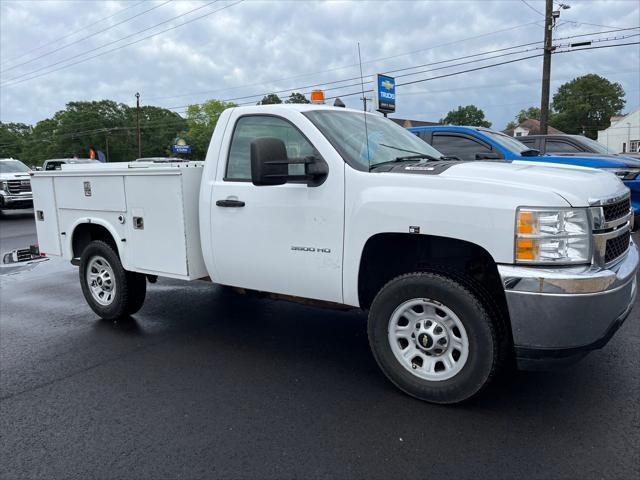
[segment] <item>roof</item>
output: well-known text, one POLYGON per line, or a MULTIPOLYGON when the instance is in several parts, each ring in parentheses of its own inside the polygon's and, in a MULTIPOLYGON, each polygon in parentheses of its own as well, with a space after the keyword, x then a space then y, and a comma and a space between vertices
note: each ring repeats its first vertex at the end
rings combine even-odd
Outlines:
POLYGON ((437 131, 464 132, 470 130, 478 131, 485 130, 490 130, 483 127, 469 126, 447 125, 435 124, 430 126, 426 126, 410 127, 409 130, 412 131, 437 131))
POLYGON ((394 122, 405 128, 440 125, 439 123, 419 120, 415 120, 396 118, 389 118, 394 122))
MULTIPOLYGON (((525 121, 520 123, 516 128, 520 127, 529 131, 529 134, 534 135, 540 134, 540 121, 535 119, 526 119, 525 121)), ((553 127, 548 126, 548 134, 562 134, 565 133, 553 127)), ((514 129, 507 129, 502 132, 510 136, 514 136, 514 129)))

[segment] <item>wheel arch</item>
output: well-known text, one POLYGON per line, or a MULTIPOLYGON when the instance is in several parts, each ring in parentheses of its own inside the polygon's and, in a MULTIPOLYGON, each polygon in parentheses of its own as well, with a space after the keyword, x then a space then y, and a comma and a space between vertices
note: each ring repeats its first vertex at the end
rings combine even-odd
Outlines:
POLYGON ((74 224, 69 241, 69 250, 73 259, 79 258, 86 247, 94 240, 101 240, 112 246, 118 255, 120 256, 119 244, 122 239, 109 223, 98 219, 81 219, 74 224))
POLYGON ((400 275, 417 271, 428 271, 444 274, 461 283, 478 294, 483 302, 508 325, 511 336, 509 314, 503 287, 495 260, 485 248, 468 241, 452 238, 429 235, 402 233, 379 233, 370 237, 366 242, 362 251, 358 274, 358 297, 361 308, 368 309, 373 301, 374 297, 387 282, 400 275))

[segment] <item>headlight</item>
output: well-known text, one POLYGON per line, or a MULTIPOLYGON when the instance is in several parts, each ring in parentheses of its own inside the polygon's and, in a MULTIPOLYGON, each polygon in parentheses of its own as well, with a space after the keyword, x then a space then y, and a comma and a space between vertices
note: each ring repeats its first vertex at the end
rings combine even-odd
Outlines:
POLYGON ((606 168, 602 170, 604 170, 614 174, 622 180, 634 180, 640 173, 640 168, 606 168))
POLYGON ((1 181, 0 184, 0 190, 4 191, 8 191, 8 182, 6 181, 1 181))
POLYGON ((564 264, 587 263, 591 262, 591 232, 589 218, 587 209, 577 209, 565 208, 561 209, 531 208, 519 208, 517 212, 515 239, 515 263, 546 264, 564 264))

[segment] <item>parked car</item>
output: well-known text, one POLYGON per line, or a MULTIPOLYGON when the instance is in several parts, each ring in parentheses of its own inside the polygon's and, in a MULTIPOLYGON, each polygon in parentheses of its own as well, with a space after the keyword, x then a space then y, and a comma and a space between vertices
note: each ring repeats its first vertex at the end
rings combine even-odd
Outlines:
POLYGON ((0 210, 32 208, 33 204, 30 177, 30 171, 29 167, 20 161, 12 158, 0 159, 0 210))
MULTIPOLYGON (((159 276, 185 280, 206 280, 275 298, 338 309, 363 308, 368 314, 368 338, 373 355, 391 382, 414 397, 438 403, 456 403, 477 394, 514 356, 522 369, 572 361, 607 342, 630 313, 635 301, 639 256, 629 231, 632 219, 628 189, 615 176, 593 169, 505 162, 463 162, 448 158, 387 118, 357 110, 310 104, 284 104, 228 108, 219 116, 205 162, 150 164, 138 169, 122 163, 33 174, 36 222, 40 250, 51 256, 60 256, 79 266, 79 280, 87 303, 101 318, 114 319, 133 315, 143 306, 148 282, 159 276)), ((298 335, 302 341, 317 341, 301 318, 298 335)))
POLYGON ((64 159, 49 159, 44 162, 42 170, 48 171, 55 170, 61 170, 63 164, 98 164, 102 163, 94 159, 84 158, 66 158, 64 159))
POLYGON ((551 134, 547 135, 529 135, 515 138, 530 148, 538 150, 542 154, 581 156, 593 156, 632 157, 634 153, 617 153, 612 149, 590 138, 580 135, 558 134, 551 134))
POLYGON ((512 137, 500 132, 482 127, 450 126, 426 126, 409 128, 409 130, 444 154, 458 157, 463 160, 516 160, 573 165, 607 170, 617 175, 631 191, 631 201, 635 218, 639 221, 640 209, 640 161, 635 159, 621 156, 591 154, 579 155, 544 155, 537 149, 520 141, 525 137, 512 137))

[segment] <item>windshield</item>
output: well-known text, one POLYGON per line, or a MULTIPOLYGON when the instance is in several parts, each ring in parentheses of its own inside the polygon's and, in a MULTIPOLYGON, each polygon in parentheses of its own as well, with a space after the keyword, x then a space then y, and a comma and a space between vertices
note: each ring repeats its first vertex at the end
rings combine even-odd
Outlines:
POLYGON ((508 136, 508 135, 490 130, 484 130, 484 129, 480 131, 486 135, 506 149, 513 153, 521 154, 523 152, 531 149, 530 147, 517 140, 513 137, 508 136))
POLYGON ((392 161, 398 157, 404 157, 422 154, 438 158, 442 157, 442 154, 410 132, 390 120, 383 117, 371 114, 367 114, 366 128, 363 113, 347 111, 323 110, 315 110, 304 113, 332 144, 348 164, 362 170, 368 170, 372 166, 385 162, 392 161))
POLYGON ((617 153, 615 151, 600 143, 587 137, 581 136, 577 136, 579 140, 590 148, 596 153, 608 155, 615 154, 617 153))
POLYGON ((30 171, 29 167, 28 167, 19 160, 8 160, 4 161, 0 161, 0 173, 4 174, 5 173, 25 173, 30 171))

